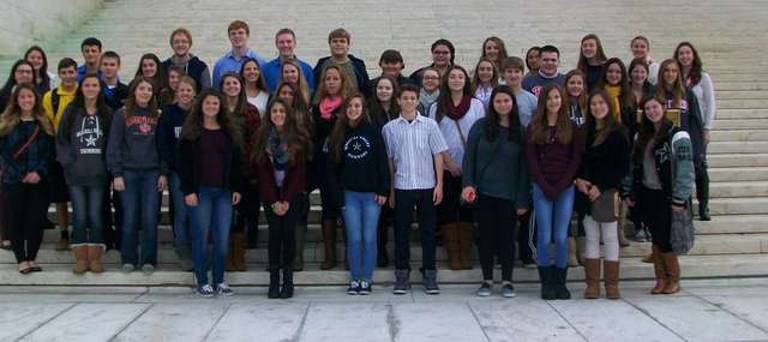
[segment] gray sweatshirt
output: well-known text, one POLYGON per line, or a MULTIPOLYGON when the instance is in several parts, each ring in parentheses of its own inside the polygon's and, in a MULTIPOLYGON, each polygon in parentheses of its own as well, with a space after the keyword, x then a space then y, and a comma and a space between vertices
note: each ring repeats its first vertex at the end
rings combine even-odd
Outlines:
POLYGON ((87 185, 102 186, 106 183, 107 173, 105 162, 106 147, 107 143, 106 128, 97 115, 86 115, 83 110, 71 106, 64 112, 56 138, 56 159, 63 166, 66 183, 73 186, 83 186, 87 185), (64 127, 69 121, 70 115, 75 115, 72 127, 64 127))
POLYGON ((159 169, 163 176, 167 171, 167 166, 160 160, 156 142, 156 130, 158 121, 158 117, 150 117, 147 110, 141 109, 129 118, 124 114, 125 106, 113 115, 107 151, 107 167, 114 177, 122 177, 124 169, 141 170, 159 169))

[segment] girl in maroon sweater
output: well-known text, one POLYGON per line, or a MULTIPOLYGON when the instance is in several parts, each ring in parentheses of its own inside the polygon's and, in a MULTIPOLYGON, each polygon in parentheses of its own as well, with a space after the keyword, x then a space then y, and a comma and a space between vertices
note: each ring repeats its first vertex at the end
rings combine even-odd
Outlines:
POLYGON ((583 139, 570 119, 563 88, 555 84, 545 86, 539 97, 538 109, 529 125, 526 141, 526 156, 533 185, 534 212, 538 231, 537 251, 543 299, 570 299, 570 294, 565 286, 568 250, 567 239, 574 199, 574 188, 573 183, 578 170, 584 145, 583 139), (555 265, 550 265, 549 244, 553 239, 555 243, 555 265))
POLYGON ((286 101, 280 98, 274 98, 267 108, 268 118, 258 130, 255 137, 253 155, 259 181, 259 194, 263 203, 269 228, 268 255, 270 274, 268 298, 289 298, 293 296, 293 264, 295 249, 295 226, 303 211, 306 181, 306 153, 311 147, 310 139, 298 129, 291 107, 286 101), (279 288, 279 272, 282 268, 283 274, 283 287, 279 288))

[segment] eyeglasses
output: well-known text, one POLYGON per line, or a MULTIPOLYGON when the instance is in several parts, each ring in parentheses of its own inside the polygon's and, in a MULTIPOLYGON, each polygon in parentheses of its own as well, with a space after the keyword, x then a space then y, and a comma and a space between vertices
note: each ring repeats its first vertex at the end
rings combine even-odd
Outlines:
POLYGON ((439 77, 433 76, 424 76, 423 79, 424 81, 435 80, 439 80, 439 77))
POLYGON ((446 55, 450 54, 450 51, 436 50, 432 52, 433 54, 440 55, 446 55))

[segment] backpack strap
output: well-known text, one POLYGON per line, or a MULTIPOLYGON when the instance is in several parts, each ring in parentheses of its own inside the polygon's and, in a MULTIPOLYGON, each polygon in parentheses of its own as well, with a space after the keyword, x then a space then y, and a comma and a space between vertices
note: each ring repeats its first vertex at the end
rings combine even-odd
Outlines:
POLYGON ((60 104, 61 100, 60 96, 58 92, 58 88, 54 88, 51 92, 51 102, 53 110, 53 117, 57 117, 56 116, 59 111, 60 104))

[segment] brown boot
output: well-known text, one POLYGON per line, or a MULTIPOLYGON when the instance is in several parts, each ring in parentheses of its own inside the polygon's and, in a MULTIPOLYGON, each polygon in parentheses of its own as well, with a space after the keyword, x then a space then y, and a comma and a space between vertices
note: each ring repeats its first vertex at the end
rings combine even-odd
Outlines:
POLYGON ((664 294, 672 294, 676 293, 680 291, 679 281, 680 275, 680 269, 678 260, 678 256, 674 253, 665 253, 661 254, 668 279, 667 283, 662 292, 664 294))
POLYGON ((458 270, 462 268, 460 256, 460 250, 461 246, 459 241, 460 235, 458 224, 451 222, 452 223, 445 224, 440 227, 442 238, 444 248, 445 248, 448 259, 449 268, 452 270, 458 270))
POLYGON ((460 222, 462 223, 457 223, 458 231, 458 256, 460 269, 469 270, 473 268, 472 262, 470 257, 474 240, 473 236, 474 226, 472 223, 460 222))
POLYGON ((84 245, 77 245, 75 246, 71 246, 70 250, 71 249, 73 253, 75 261, 72 271, 76 274, 82 274, 89 270, 88 257, 88 249, 87 251, 88 246, 84 245))
POLYGON ((336 253, 336 219, 327 219, 322 221, 322 232, 323 238, 325 259, 321 266, 321 270, 326 270, 330 269, 335 268, 337 264, 336 253))
POLYGON ((104 249, 104 245, 96 244, 87 246, 88 259, 91 272, 96 273, 101 273, 104 271, 102 261, 102 257, 104 249))
POLYGON ((652 245, 652 251, 651 258, 653 262, 656 280, 657 281, 655 287, 649 292, 654 295, 658 294, 662 294, 665 287, 667 283, 667 275, 665 265, 662 258, 660 251, 657 245, 652 245))
POLYGON ((620 292, 618 287, 619 281, 619 268, 620 264, 619 261, 603 261, 604 273, 604 284, 606 292, 606 298, 615 300, 620 298, 620 292))
POLYGON ((584 292, 584 299, 595 299, 599 298, 600 293, 600 289, 599 285, 600 281, 600 259, 584 259, 584 265, 585 279, 587 287, 584 292))
POLYGON ((571 267, 575 267, 579 266, 579 264, 577 256, 577 247, 576 238, 574 237, 568 237, 568 266, 571 267))
POLYGON ((230 237, 232 245, 230 246, 233 248, 232 259, 232 263, 234 267, 235 271, 242 272, 247 271, 247 266, 245 256, 246 252, 245 247, 245 232, 233 232, 230 237))

